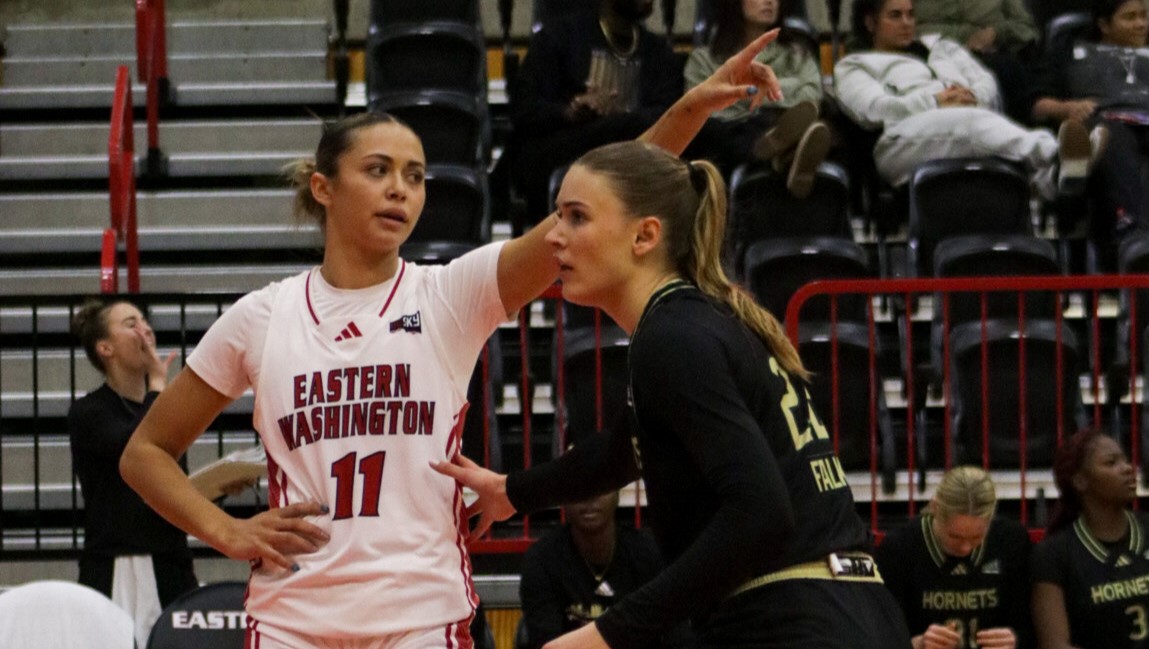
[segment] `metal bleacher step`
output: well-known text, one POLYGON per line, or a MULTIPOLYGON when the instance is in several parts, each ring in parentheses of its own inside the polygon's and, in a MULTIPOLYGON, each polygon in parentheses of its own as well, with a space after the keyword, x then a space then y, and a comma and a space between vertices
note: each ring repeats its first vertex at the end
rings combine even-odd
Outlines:
MULTIPOLYGON (((174 266, 145 265, 141 270, 141 292, 164 293, 174 292, 229 293, 249 292, 312 267, 309 263, 287 264, 227 264, 222 262, 214 265, 174 266)), ((99 290, 100 271, 97 266, 86 268, 66 268, 0 269, 0 294, 45 295, 94 293, 99 290)), ((121 267, 120 286, 126 286, 126 270, 121 267)))
MULTIPOLYGON (((6 509, 33 509, 37 496, 34 487, 38 478, 40 507, 50 509, 69 509, 72 504, 72 468, 70 444, 66 432, 62 430, 43 433, 35 441, 29 436, 0 436, 0 456, 2 456, 3 498, 6 509)), ((188 467, 192 471, 217 459, 222 454, 252 446, 255 440, 252 431, 233 431, 218 437, 208 433, 194 442, 187 452, 188 467)), ((78 506, 83 507, 83 500, 77 485, 75 496, 78 506)), ((250 403, 250 396, 242 398, 239 403, 245 399, 250 403)))
MULTIPOLYGON (((169 21, 167 32, 169 77, 173 103, 191 106, 285 104, 330 104, 337 100, 334 81, 328 79, 327 56, 329 29, 325 20, 275 20, 169 21)), ((1 63, 0 109, 77 108, 110 106, 116 67, 127 64, 135 76, 135 27, 133 23, 9 25, 5 37, 7 55, 1 63)), ((133 103, 142 105, 145 95, 143 86, 133 86, 133 103)))
MULTIPOLYGON (((160 332, 171 331, 204 332, 215 322, 220 312, 231 305, 231 300, 224 300, 219 305, 205 304, 190 304, 186 305, 157 303, 151 303, 147 309, 149 321, 155 331, 160 332)), ((33 309, 29 307, 12 306, 0 308, 0 330, 8 334, 30 334, 34 330, 40 334, 59 334, 69 332, 71 312, 67 306, 49 306, 37 307, 33 319, 33 309)))
MULTIPOLYGON (((162 227, 292 226, 291 208, 292 191, 285 189, 200 190, 139 192, 137 199, 138 223, 141 228, 162 227)), ((0 247, 5 244, 5 232, 34 226, 40 228, 105 228, 109 222, 109 195, 105 192, 0 193, 0 247)))
MULTIPOLYGON (((170 52, 220 51, 243 52, 282 49, 284 43, 297 43, 313 49, 322 49, 326 44, 328 36, 327 21, 296 19, 242 21, 234 20, 184 21, 168 19, 167 43, 170 52)), ((57 56, 61 53, 105 55, 112 53, 135 57, 135 23, 39 23, 9 25, 6 31, 5 44, 9 52, 27 56, 57 56)))
MULTIPOLYGON (((169 78, 178 86, 183 83, 279 81, 306 79, 323 79, 326 74, 326 50, 316 51, 265 52, 243 54, 227 52, 215 54, 194 53, 169 55, 168 63, 169 78)), ((54 57, 24 57, 8 56, 3 61, 3 78, 6 86, 65 86, 94 83, 102 79, 114 81, 117 67, 128 63, 120 56, 54 57)), ((134 65, 129 65, 135 76, 134 65)))
MULTIPOLYGON (((159 133, 161 150, 167 157, 169 175, 185 177, 206 176, 281 176, 285 165, 310 154, 321 133, 321 124, 315 119, 243 119, 239 120, 190 120, 162 122, 159 133)), ((108 176, 108 137, 110 128, 107 123, 71 123, 67 124, 18 124, 0 125, 0 179, 100 178, 108 176)), ((146 124, 137 124, 134 130, 138 174, 147 148, 146 124)))

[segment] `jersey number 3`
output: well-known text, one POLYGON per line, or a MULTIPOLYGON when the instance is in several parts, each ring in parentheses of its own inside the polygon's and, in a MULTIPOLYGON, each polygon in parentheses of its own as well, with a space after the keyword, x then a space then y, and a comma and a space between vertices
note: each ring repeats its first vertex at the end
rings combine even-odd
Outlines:
POLYGON ((347 519, 353 517, 353 499, 355 490, 356 468, 363 477, 362 499, 357 516, 378 516, 381 484, 386 455, 384 450, 363 457, 357 461, 357 454, 353 452, 344 456, 332 464, 331 475, 336 480, 336 496, 333 520, 347 519))

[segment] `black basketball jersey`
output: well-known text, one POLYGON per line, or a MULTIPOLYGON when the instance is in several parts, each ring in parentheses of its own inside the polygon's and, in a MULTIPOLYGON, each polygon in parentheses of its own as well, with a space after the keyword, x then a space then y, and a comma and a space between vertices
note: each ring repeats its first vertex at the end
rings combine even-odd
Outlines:
POLYGON ((947 554, 933 532, 933 516, 927 513, 888 534, 876 551, 879 567, 886 585, 902 608, 911 634, 920 636, 931 624, 950 625, 964 638, 958 649, 975 649, 977 630, 1005 627, 1013 629, 1018 638, 1019 649, 1031 646, 1032 639, 1029 611, 1028 565, 1029 557, 1029 539, 1025 528, 1013 520, 997 517, 992 520, 984 542, 967 557, 954 557, 947 554))
POLYGON ((1050 583, 1060 586, 1064 593, 1072 645, 1084 649, 1149 648, 1149 539, 1145 538, 1149 525, 1149 514, 1127 512, 1129 523, 1128 538, 1112 544, 1101 542, 1093 536, 1080 518, 1071 526, 1048 537, 1035 548, 1032 566, 1033 581, 1050 583))
MULTIPOLYGON (((763 440, 785 487, 762 495, 768 499, 786 500, 794 517, 794 533, 785 545, 742 558, 751 578, 799 563, 823 559, 830 552, 865 546, 868 535, 856 512, 844 471, 833 450, 832 439, 814 408, 803 379, 788 374, 764 343, 723 305, 684 283, 682 288, 653 300, 632 339, 630 365, 635 421, 633 427, 655 535, 670 562, 696 541, 724 500, 715 490, 715 472, 772 471, 765 465, 708 467, 706 456, 750 459, 756 457, 763 440)), ((735 482, 745 478, 734 472, 725 479, 735 482)))

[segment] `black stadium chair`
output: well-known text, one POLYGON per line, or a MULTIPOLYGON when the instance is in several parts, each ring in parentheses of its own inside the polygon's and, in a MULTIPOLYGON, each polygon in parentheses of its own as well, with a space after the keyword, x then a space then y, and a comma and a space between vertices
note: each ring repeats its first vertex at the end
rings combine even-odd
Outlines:
POLYGON ((1088 36, 1092 26, 1092 20, 1089 12, 1071 12, 1058 15, 1051 19, 1045 27, 1045 39, 1044 44, 1045 58, 1048 63, 1059 65, 1068 60, 1074 42, 1088 36))
POLYGON ((427 167, 426 180, 426 203, 422 214, 410 238, 403 246, 401 252, 404 259, 426 263, 438 263, 450 260, 491 240, 491 226, 487 199, 486 178, 484 172, 468 167, 445 165, 436 165, 427 167))
POLYGON ((537 32, 547 25, 571 15, 597 12, 598 3, 585 0, 532 0, 532 32, 537 32))
POLYGON ((487 90, 485 44, 479 31, 474 27, 457 23, 435 22, 419 24, 405 24, 382 27, 371 26, 368 34, 366 60, 367 91, 369 97, 387 91, 430 89, 451 90, 485 99, 487 90))
POLYGON ((933 267, 933 253, 936 246, 948 237, 972 234, 1033 234, 1030 212, 1030 189, 1028 176, 1015 164, 994 157, 942 159, 926 162, 916 169, 909 182, 909 230, 907 250, 907 273, 913 276, 929 276, 933 267))
MULTIPOLYGON (((614 420, 626 407, 628 378, 627 359, 629 336, 605 314, 601 315, 600 333, 596 334, 594 323, 594 310, 564 303, 564 321, 562 329, 563 397, 565 408, 566 444, 574 443, 612 424, 614 420), (601 363, 601 385, 596 377, 601 363), (602 409, 601 427, 598 414, 600 402, 602 409)), ((557 427, 551 455, 556 458, 563 450, 559 446, 557 427)), ((556 340, 555 353, 559 352, 556 340)))
POLYGON ((245 646, 246 615, 244 611, 244 599, 247 586, 246 582, 230 581, 206 585, 181 596, 164 609, 151 632, 146 649, 201 649, 208 647, 215 649, 240 649, 245 646))
MULTIPOLYGON (((1031 235, 968 235, 945 239, 934 250, 934 277, 1034 276, 1057 275, 1061 272, 1054 246, 1048 241, 1031 235)), ((956 325, 981 319, 981 295, 971 293, 956 293, 949 296, 949 325, 951 329, 956 325)), ((997 319, 1016 318, 1019 312, 1017 292, 987 292, 985 296, 987 317, 997 319)), ((1037 319, 1052 319, 1058 307, 1056 296, 1051 292, 1028 292, 1025 299, 1025 317, 1037 319)), ((934 321, 941 325, 943 313, 941 297, 937 296, 934 303, 934 321)))
POLYGON ((373 88, 368 98, 368 109, 390 113, 409 125, 420 137, 428 164, 484 165, 489 155, 490 128, 488 107, 474 96, 451 91, 437 90, 419 90, 399 92, 383 92, 373 88))
POLYGON ((389 0, 371 0, 370 11, 371 24, 382 26, 407 23, 421 23, 439 21, 456 22, 475 25, 480 21, 478 0, 419 0, 415 1, 389 0))
POLYGON ((982 349, 983 335, 981 322, 967 323, 954 328, 950 334, 951 383, 948 395, 956 462, 982 464, 983 431, 988 435, 989 466, 1002 468, 1019 466, 1021 454, 1021 400, 1025 399, 1027 468, 1048 468, 1051 464, 1060 426, 1063 435, 1072 434, 1085 423, 1078 377, 1080 355, 1076 337, 1063 322, 1059 337, 1055 320, 1027 320, 1023 336, 1015 320, 991 320, 986 322, 984 354, 982 349), (1025 382, 1022 388, 1019 359, 1022 339, 1025 344, 1025 382), (988 409, 983 414, 983 394, 988 395, 988 409), (1056 413, 1061 402, 1062 419, 1059 425, 1056 413), (987 364, 984 371, 989 383, 983 383, 983 358, 987 364))
MULTIPOLYGON (((860 279, 872 277, 865 251, 853 241, 836 238, 789 238, 785 239, 763 239, 752 244, 746 254, 745 284, 758 301, 781 321, 785 316, 787 306, 795 291, 811 281, 831 279, 860 279)), ((837 297, 837 320, 865 322, 867 318, 867 297, 859 295, 843 295, 837 297)), ((830 297, 820 296, 807 300, 800 314, 801 322, 830 320, 830 297)))
POLYGON ((852 231, 848 217, 849 197, 849 180, 844 169, 834 163, 824 162, 817 169, 813 191, 805 200, 794 197, 786 188, 785 175, 775 172, 771 168, 740 166, 731 175, 729 191, 727 249, 738 273, 743 271, 746 250, 757 240, 772 238, 821 237, 836 237, 852 240, 852 231))
POLYGON ((867 323, 841 321, 832 326, 829 322, 806 323, 801 329, 798 350, 806 368, 814 374, 808 388, 816 411, 835 442, 839 459, 847 471, 869 471, 871 466, 870 449, 871 420, 874 428, 876 456, 873 464, 881 474, 883 486, 888 491, 894 487, 897 448, 879 366, 881 351, 877 337, 871 345, 867 323), (836 408, 833 393, 835 354, 838 390, 836 408), (871 348, 874 356, 874 365, 870 363, 871 348))

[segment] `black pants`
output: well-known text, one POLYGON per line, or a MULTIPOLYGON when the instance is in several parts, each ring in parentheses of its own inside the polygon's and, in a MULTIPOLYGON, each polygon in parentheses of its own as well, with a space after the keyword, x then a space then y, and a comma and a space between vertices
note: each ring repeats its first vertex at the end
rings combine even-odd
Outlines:
POLYGON ((708 119, 700 131, 683 154, 684 159, 708 159, 719 168, 725 178, 729 179, 736 166, 753 161, 752 150, 759 137, 775 124, 778 118, 786 109, 776 107, 765 107, 759 109, 752 115, 743 119, 733 120, 708 119))
MULTIPOLYGON (((198 581, 195 576, 190 553, 165 553, 152 555, 152 561, 160 603, 165 608, 180 595, 198 587, 198 581)), ((99 556, 82 556, 79 563, 79 583, 97 590, 110 598, 112 593, 115 557, 99 556)))
POLYGON ((1090 223, 1090 235, 1097 249, 1103 270, 1116 270, 1116 253, 1122 236, 1130 231, 1146 228, 1146 185, 1141 171, 1149 151, 1149 127, 1108 120, 1098 120, 1109 129, 1109 142, 1104 154, 1097 162, 1091 181, 1089 194, 1093 202, 1090 223))
POLYGON ((911 643, 902 612, 884 585, 879 583, 856 583, 809 579, 793 579, 763 586, 730 598, 696 628, 701 639, 700 646, 738 649, 909 649, 911 643))

